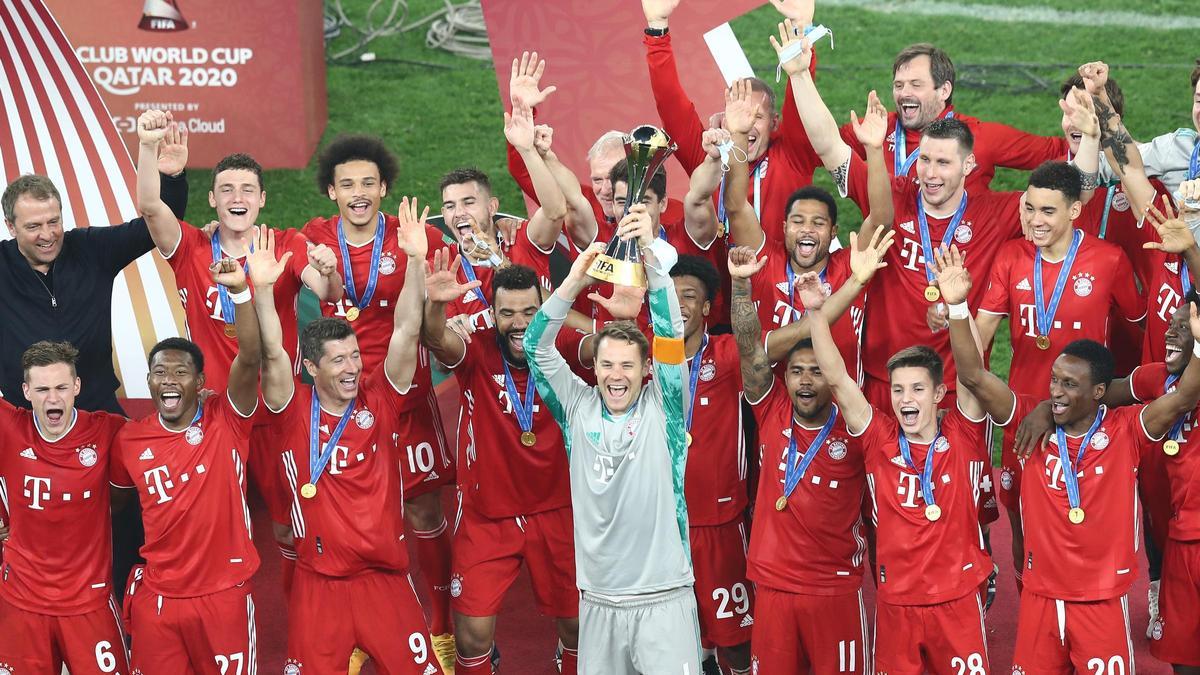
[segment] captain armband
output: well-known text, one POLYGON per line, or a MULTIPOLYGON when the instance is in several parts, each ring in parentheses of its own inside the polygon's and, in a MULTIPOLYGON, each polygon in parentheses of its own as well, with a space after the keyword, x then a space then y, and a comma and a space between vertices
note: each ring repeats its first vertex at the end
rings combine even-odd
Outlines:
POLYGON ((669 338, 655 335, 653 345, 653 355, 656 360, 662 363, 670 365, 677 365, 682 364, 685 360, 685 349, 684 340, 680 338, 669 338))

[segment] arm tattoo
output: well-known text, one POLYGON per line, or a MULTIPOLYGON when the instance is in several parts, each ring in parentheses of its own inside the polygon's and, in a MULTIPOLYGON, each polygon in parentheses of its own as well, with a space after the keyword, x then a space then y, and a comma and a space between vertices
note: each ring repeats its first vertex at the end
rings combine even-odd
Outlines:
POLYGON ((1111 107, 1097 97, 1093 97, 1101 132, 1101 139, 1100 144, 1102 149, 1110 151, 1117 165, 1116 167, 1118 175, 1124 175, 1125 169, 1130 162, 1126 146, 1133 143, 1133 139, 1124 127, 1119 117, 1111 107))
POLYGON ((762 343, 760 323, 753 303, 750 297, 751 284, 748 279, 735 279, 732 286, 731 301, 731 319, 740 359, 743 387, 747 395, 751 400, 759 398, 769 387, 774 376, 764 347, 762 343))

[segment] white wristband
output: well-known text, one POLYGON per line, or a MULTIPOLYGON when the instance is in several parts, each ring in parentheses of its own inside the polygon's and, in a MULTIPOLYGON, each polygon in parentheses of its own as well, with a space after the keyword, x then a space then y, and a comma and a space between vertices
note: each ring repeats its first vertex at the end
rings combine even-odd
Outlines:
POLYGON ((252 298, 252 294, 248 287, 241 292, 233 293, 229 293, 228 296, 234 304, 243 304, 249 302, 252 298))
POLYGON ((1198 358, 1200 358, 1200 341, 1194 340, 1193 349, 1193 355, 1198 358))
POLYGON ((965 302, 953 304, 948 304, 948 319, 968 319, 970 315, 969 305, 965 302))

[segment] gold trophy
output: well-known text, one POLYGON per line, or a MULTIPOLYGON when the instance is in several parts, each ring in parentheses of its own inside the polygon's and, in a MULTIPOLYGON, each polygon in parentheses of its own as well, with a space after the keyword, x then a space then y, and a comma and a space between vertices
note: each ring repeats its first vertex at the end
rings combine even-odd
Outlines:
POLYGON ((145 0, 142 19, 139 24, 139 29, 151 31, 180 31, 189 29, 188 25, 177 5, 177 0, 145 0))
MULTIPOLYGON (((624 215, 628 215, 632 205, 641 203, 650 178, 662 169, 664 163, 677 147, 663 130, 651 125, 640 125, 624 137, 624 146, 627 158, 628 181, 624 215)), ((588 272, 590 276, 619 285, 644 287, 648 284, 636 241, 614 237, 608 244, 605 252, 597 256, 588 272)))

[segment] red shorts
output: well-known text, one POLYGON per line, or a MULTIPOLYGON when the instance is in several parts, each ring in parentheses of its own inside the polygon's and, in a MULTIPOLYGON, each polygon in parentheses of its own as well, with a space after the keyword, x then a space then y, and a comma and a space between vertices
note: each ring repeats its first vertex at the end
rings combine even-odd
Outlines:
POLYGON ((238 586, 212 594, 191 598, 173 598, 157 595, 141 584, 128 600, 131 616, 130 630, 133 647, 131 663, 134 675, 194 673, 198 675, 219 675, 255 672, 257 661, 255 619, 255 609, 248 581, 238 586))
POLYGON ((111 599, 105 606, 84 614, 69 616, 54 616, 30 612, 16 607, 0 597, 0 664, 16 675, 28 673, 61 673, 64 663, 72 675, 96 675, 129 672, 128 658, 115 600, 111 599))
POLYGON ((1159 618, 1152 628, 1150 651, 1157 659, 1176 665, 1200 666, 1200 542, 1182 542, 1168 539, 1163 554, 1163 563, 1159 602, 1159 618))
POLYGON ((694 587, 700 624, 702 647, 707 648, 736 646, 750 641, 755 612, 753 587, 746 577, 746 540, 744 523, 739 519, 722 525, 690 527, 689 534, 695 580, 694 587))
POLYGON ((1019 666, 1026 675, 1087 673, 1096 672, 1097 665, 1103 673, 1133 673, 1132 646, 1129 625, 1127 596, 1092 602, 1074 602, 1054 600, 1025 590, 1021 596, 1014 661, 1014 673, 1019 666))
POLYGON ((973 592, 959 599, 934 605, 922 606, 893 605, 877 601, 873 659, 876 672, 891 675, 920 675, 928 671, 934 675, 989 672, 988 657, 983 620, 983 608, 978 594, 973 592))
POLYGON ((572 513, 569 507, 522 517, 491 520, 466 507, 461 509, 453 536, 450 592, 453 611, 467 616, 484 617, 498 614, 504 596, 517 577, 523 560, 528 567, 536 603, 541 613, 556 618, 577 617, 579 596, 575 583, 574 547, 572 513))
POLYGON ((288 643, 284 673, 345 673, 353 650, 357 646, 370 655, 377 671, 391 675, 433 675, 442 672, 433 651, 425 618, 410 578, 406 573, 371 571, 344 578, 326 577, 297 566, 288 608, 288 643))
MULTIPOLYGON (((271 433, 269 425, 256 423, 252 429, 248 465, 247 470, 250 481, 260 494, 274 523, 291 526, 291 493, 283 481, 278 436, 271 433)), ((260 406, 265 406, 260 400, 260 406)))
POLYGON ((871 673, 867 623, 861 590, 847 594, 828 596, 794 594, 760 585, 757 589, 755 621, 751 646, 752 672, 771 673, 845 673, 866 675, 871 673))
POLYGON ((436 396, 431 389, 428 402, 420 404, 415 410, 405 414, 426 417, 431 420, 434 433, 434 437, 419 439, 417 443, 403 440, 398 442, 398 446, 405 499, 412 499, 439 490, 442 486, 455 484, 455 464, 453 455, 448 446, 440 411, 437 405, 436 396))

